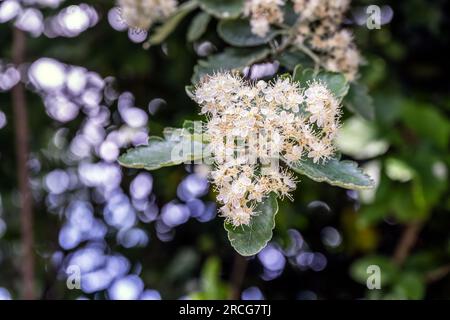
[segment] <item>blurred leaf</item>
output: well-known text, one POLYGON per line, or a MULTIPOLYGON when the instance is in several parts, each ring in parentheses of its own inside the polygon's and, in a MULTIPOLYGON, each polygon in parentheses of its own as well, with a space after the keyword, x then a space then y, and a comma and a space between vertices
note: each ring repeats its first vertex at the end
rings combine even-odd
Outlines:
POLYGON ((308 159, 301 160, 294 164, 288 164, 293 170, 300 174, 308 176, 311 179, 317 182, 325 182, 331 185, 354 190, 366 189, 374 187, 374 181, 359 168, 356 162, 348 161, 340 161, 337 159, 330 159, 324 163, 314 163, 313 160, 308 158, 308 159))
POLYGON ((400 274, 399 278, 393 287, 393 293, 400 297, 404 299, 418 300, 423 298, 425 294, 425 287, 424 282, 420 275, 416 273, 408 272, 404 272, 400 274))
POLYGON ((372 274, 367 272, 369 266, 374 265, 379 267, 381 274, 380 281, 382 287, 390 284, 394 282, 398 275, 399 271, 397 267, 387 258, 382 256, 366 256, 354 262, 350 268, 350 276, 356 281, 362 284, 366 285, 368 277, 372 274))
POLYGON ((260 37, 254 34, 251 29, 250 24, 248 20, 240 19, 235 20, 224 20, 220 21, 217 27, 217 30, 220 37, 229 44, 234 46, 241 47, 247 47, 258 46, 267 43, 280 33, 275 30, 270 30, 265 37, 260 37))
POLYGON ((221 271, 220 260, 216 257, 210 257, 206 262, 202 270, 201 277, 200 281, 201 291, 190 295, 191 298, 195 300, 223 300, 228 298, 228 286, 222 282, 221 277, 221 271))
POLYGON ((206 263, 202 272, 202 288, 208 299, 217 299, 224 298, 223 293, 223 286, 221 283, 220 277, 221 269, 220 262, 219 258, 214 257, 209 259, 208 259, 206 263))
POLYGON ((417 206, 417 200, 413 195, 411 191, 411 185, 405 185, 403 188, 398 186, 399 183, 397 183, 391 187, 391 194, 388 200, 387 204, 389 204, 389 210, 394 212, 395 216, 400 222, 407 223, 413 221, 421 220, 425 218, 429 213, 429 212, 422 207, 417 206))
POLYGON ((258 212, 258 214, 252 217, 249 225, 245 226, 235 227, 229 223, 225 223, 225 228, 228 232, 228 237, 233 248, 240 254, 244 256, 248 256, 255 255, 263 249, 271 239, 273 234, 273 230, 275 226, 275 217, 278 211, 278 205, 276 196, 272 194, 259 204, 254 212, 258 212))
POLYGON ((377 131, 374 124, 365 120, 357 116, 351 118, 346 120, 340 129, 336 140, 336 144, 339 150, 346 155, 350 155, 354 158, 359 160, 372 158, 383 154, 387 151, 389 146, 387 141, 377 137, 377 131))
POLYGON ((367 65, 365 65, 360 69, 361 75, 361 82, 371 88, 375 87, 378 85, 382 85, 382 81, 386 80, 387 73, 387 69, 386 71, 387 66, 386 61, 378 56, 369 54, 364 55, 367 60, 367 65))
POLYGON ((383 300, 383 291, 381 290, 368 290, 365 298, 369 300, 383 300))
MULTIPOLYGON (((402 110, 402 106, 404 99, 400 94, 396 93, 387 92, 387 89, 384 89, 383 92, 378 92, 373 94, 374 100, 374 105, 375 119, 378 125, 382 127, 389 127, 393 125, 397 121, 401 115, 402 110)), ((389 131, 384 134, 390 133, 389 131)))
POLYGON ((294 70, 293 79, 301 84, 302 87, 308 87, 308 84, 314 81, 320 81, 324 83, 327 87, 335 96, 338 100, 342 100, 347 94, 349 89, 349 85, 345 77, 341 74, 322 71, 316 74, 314 70, 309 68, 305 69, 299 64, 294 70))
POLYGON ((391 157, 387 159, 386 158, 385 164, 386 174, 390 179, 395 181, 406 182, 412 180, 415 175, 415 173, 413 169, 405 162, 401 160, 396 158, 391 157))
POLYGON ((298 50, 291 50, 289 51, 285 51, 280 55, 278 57, 278 61, 279 61, 281 65, 288 69, 288 70, 293 71, 297 65, 301 65, 303 69, 304 68, 310 68, 314 67, 314 63, 310 57, 309 57, 304 53, 298 50))
POLYGON ((284 5, 282 6, 283 16, 283 23, 288 24, 286 25, 292 26, 296 23, 299 17, 299 15, 295 12, 294 7, 293 1, 285 1, 284 5))
POLYGON ((390 213, 388 209, 385 205, 379 205, 378 203, 374 203, 374 204, 367 205, 361 208, 360 212, 359 210, 358 224, 362 226, 366 226, 373 225, 381 221, 390 213))
POLYGON ((420 197, 423 201, 423 205, 425 206, 427 211, 433 206, 440 202, 448 186, 448 170, 446 164, 438 158, 426 153, 421 152, 416 155, 411 163, 411 165, 417 173, 413 182, 413 192, 416 197, 420 197))
POLYGON ((244 0, 197 0, 201 8, 205 11, 219 19, 225 19, 236 18, 243 12, 244 8, 244 0))
POLYGON ((356 252, 369 253, 376 249, 379 241, 379 237, 377 232, 375 228, 369 225, 365 225, 361 224, 360 219, 360 213, 354 211, 351 207, 344 210, 341 214, 341 219, 342 229, 344 233, 345 249, 349 254, 356 252))
POLYGON ((435 5, 431 5, 426 1, 419 1, 415 0, 410 2, 409 4, 403 8, 404 12, 403 14, 408 17, 408 24, 417 27, 421 27, 430 30, 434 35, 438 36, 442 24, 446 17, 444 13, 439 6, 435 5))
POLYGON ((420 105, 412 101, 408 101, 403 104, 402 112, 403 110, 402 116, 404 121, 408 128, 417 134, 422 138, 428 139, 437 147, 443 150, 448 150, 448 147, 450 135, 450 123, 447 118, 434 107, 431 105, 420 105))
POLYGON ((360 210, 361 220, 367 223, 374 223, 385 218, 394 216, 398 221, 403 223, 425 219, 430 214, 430 210, 422 205, 423 200, 419 201, 418 200, 412 191, 413 187, 412 183, 401 183, 390 179, 384 174, 382 174, 379 186, 377 191, 375 203, 364 207, 360 210))
POLYGON ((442 254, 439 249, 435 252, 428 249, 410 255, 405 262, 404 268, 408 270, 413 270, 422 274, 432 271, 436 269, 440 262, 437 255, 442 254))
POLYGON ((148 41, 149 45, 157 45, 162 43, 175 29, 184 18, 198 6, 196 0, 192 0, 182 4, 178 9, 175 14, 170 17, 160 26, 156 27, 154 32, 150 37, 148 41))
POLYGON ((240 70, 240 71, 256 62, 265 58, 270 53, 270 49, 266 48, 256 48, 252 49, 246 48, 227 48, 221 53, 211 56, 206 60, 200 60, 198 64, 194 69, 194 74, 192 78, 192 82, 195 83, 199 82, 202 76, 216 72, 223 71, 240 70))
POLYGON ((360 115, 367 120, 374 120, 375 114, 373 100, 368 93, 368 89, 365 85, 358 83, 353 82, 350 85, 348 93, 344 100, 344 105, 351 111, 355 113, 360 115))
POLYGON ((167 268, 165 275, 168 281, 172 282, 180 280, 190 275, 199 263, 199 258, 198 254, 194 249, 190 248, 181 248, 173 258, 167 268))
POLYGON ((209 23, 211 19, 211 17, 208 13, 204 12, 201 12, 196 15, 192 21, 188 30, 187 37, 187 38, 189 42, 193 42, 201 38, 202 36, 206 31, 209 23))

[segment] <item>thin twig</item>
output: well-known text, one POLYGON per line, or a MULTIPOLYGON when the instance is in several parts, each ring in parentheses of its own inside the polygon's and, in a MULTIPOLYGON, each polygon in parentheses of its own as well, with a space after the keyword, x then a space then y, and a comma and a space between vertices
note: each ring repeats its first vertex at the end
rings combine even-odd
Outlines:
MULTIPOLYGON (((27 163, 29 154, 28 131, 28 118, 25 91, 23 84, 20 81, 12 90, 12 100, 14 116, 16 145, 18 182, 20 194, 20 220, 21 230, 22 252, 21 268, 22 276, 22 295, 23 299, 35 299, 34 267, 35 263, 34 259, 33 244, 33 205, 31 189, 29 183, 29 175, 27 163)), ((14 64, 18 67, 25 62, 26 38, 25 34, 21 30, 14 28, 13 33, 12 56, 14 64)))
POLYGON ((247 270, 248 261, 243 257, 237 253, 236 253, 230 281, 231 283, 231 287, 229 299, 232 300, 237 300, 240 298, 240 294, 242 289, 242 285, 245 278, 246 268, 247 270))
POLYGON ((420 232, 423 226, 423 221, 415 221, 417 222, 412 222, 408 224, 405 228, 403 232, 400 240, 396 248, 392 259, 395 264, 399 266, 402 266, 406 260, 412 249, 416 243, 420 232))
MULTIPOLYGON (((417 242, 420 232, 423 227, 423 221, 417 221, 407 225, 398 244, 393 256, 393 261, 396 265, 401 266, 403 265, 410 253, 412 249, 417 242)), ((425 274, 425 282, 429 284, 438 281, 447 276, 450 272, 450 264, 447 264, 429 272, 425 274)))
POLYGON ((431 271, 425 275, 425 281, 428 283, 433 283, 438 281, 447 276, 450 272, 450 263, 449 265, 445 265, 440 267, 436 269, 431 271))
POLYGON ((315 74, 317 74, 319 70, 322 63, 321 62, 320 58, 312 51, 308 48, 302 44, 298 44, 297 46, 299 50, 300 50, 303 52, 313 60, 315 64, 315 69, 314 67, 315 74))

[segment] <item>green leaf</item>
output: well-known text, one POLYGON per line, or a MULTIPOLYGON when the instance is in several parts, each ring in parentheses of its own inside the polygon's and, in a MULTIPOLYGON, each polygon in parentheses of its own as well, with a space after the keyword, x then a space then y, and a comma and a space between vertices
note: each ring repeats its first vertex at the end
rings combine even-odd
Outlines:
POLYGON ((201 291, 192 294, 191 293, 189 297, 194 300, 223 300, 228 298, 229 294, 229 287, 221 278, 221 264, 220 260, 216 257, 211 257, 206 260, 201 272, 200 287, 201 291))
POLYGON ((294 70, 293 79, 299 82, 303 87, 307 87, 309 83, 310 83, 316 80, 323 82, 328 88, 335 96, 338 100, 342 100, 347 94, 349 89, 349 85, 344 75, 337 73, 322 71, 316 74, 314 70, 309 68, 305 69, 299 64, 294 70))
POLYGON ((292 71, 296 68, 297 65, 301 65, 303 69, 304 68, 310 68, 314 67, 314 61, 308 56, 304 53, 298 50, 292 50, 288 51, 284 51, 279 57, 278 55, 278 60, 282 66, 292 71))
POLYGON ((419 274, 411 272, 406 272, 401 274, 398 280, 395 284, 393 288, 393 292, 398 296, 404 299, 419 300, 424 298, 425 292, 425 287, 424 282, 422 278, 419 274))
POLYGON ((447 116, 437 108, 435 106, 428 104, 422 104, 412 100, 405 100, 402 106, 402 120, 407 127, 421 139, 419 140, 427 141, 444 151, 448 151, 448 148, 450 140, 450 123, 447 116))
POLYGON ((208 13, 220 19, 224 19, 237 18, 244 10, 244 0, 197 0, 201 8, 208 13))
POLYGON ((295 13, 293 1, 285 1, 284 5, 282 6, 283 16, 283 23, 288 25, 293 27, 298 20, 299 16, 296 12, 295 13))
POLYGON ((415 176, 412 184, 413 200, 425 211, 430 212, 430 209, 440 202, 444 194, 448 188, 448 170, 446 165, 438 155, 433 155, 423 150, 415 155, 414 159, 409 159, 409 164, 417 174, 415 176))
POLYGON ((366 120, 358 116, 353 116, 345 121, 339 131, 336 140, 336 144, 339 150, 346 155, 350 155, 355 159, 360 160, 373 158, 386 153, 389 147, 389 144, 387 140, 379 138, 378 130, 374 123, 366 120))
POLYGON ((258 46, 267 43, 280 33, 276 30, 270 30, 265 37, 260 37, 252 33, 249 21, 242 19, 236 19, 234 20, 223 20, 218 23, 217 29, 219 36, 225 41, 231 45, 239 47, 247 47, 258 46))
POLYGON ((198 6, 197 2, 195 0, 191 0, 182 4, 175 13, 170 17, 160 26, 156 28, 154 32, 149 39, 147 43, 151 45, 157 45, 162 43, 175 29, 184 18, 198 6))
POLYGON ((372 265, 380 267, 380 281, 382 286, 388 285, 395 281, 399 271, 397 267, 387 258, 382 256, 381 256, 367 256, 354 262, 350 268, 350 274, 353 279, 358 282, 365 285, 369 276, 372 275, 368 271, 368 267, 372 265))
POLYGON ((386 174, 391 180, 396 181, 403 182, 407 182, 411 180, 415 177, 416 173, 413 168, 412 168, 404 161, 400 159, 392 157, 390 157, 385 160, 385 168, 386 174))
POLYGON ((374 107, 373 100, 368 93, 368 89, 365 85, 358 83, 351 83, 349 89, 348 93, 344 100, 344 105, 351 111, 362 116, 365 120, 373 120, 375 116, 375 112, 374 107))
POLYGON ((256 210, 259 214, 251 218, 251 223, 247 226, 236 227, 226 222, 224 226, 228 233, 228 237, 231 244, 240 255, 247 256, 255 255, 263 249, 271 239, 273 234, 273 230, 275 226, 275 217, 278 211, 278 204, 275 195, 271 195, 257 206, 256 210))
POLYGON ((262 60, 270 54, 270 49, 266 48, 230 48, 225 49, 222 53, 210 56, 207 60, 200 60, 194 69, 194 74, 192 78, 192 82, 195 83, 199 82, 202 76, 213 73, 223 71, 237 70, 242 71, 245 67, 249 66, 258 61, 262 60))
POLYGON ((173 282, 178 281, 190 276, 196 272, 198 267, 200 263, 200 253, 196 250, 189 247, 185 248, 183 247, 174 254, 171 259, 170 263, 166 266, 166 270, 162 278, 166 281, 173 282))
POLYGON ((203 158, 205 145, 196 139, 191 135, 184 133, 187 130, 168 128, 164 131, 165 139, 158 137, 151 137, 148 142, 148 145, 137 147, 129 150, 118 159, 120 165, 130 168, 154 170, 164 167, 177 165, 185 162, 197 160, 203 158))
POLYGON ((210 257, 206 262, 203 268, 202 273, 201 286, 204 293, 207 299, 225 299, 227 296, 227 290, 226 285, 221 279, 221 269, 220 260, 216 257, 210 257))
POLYGON ((200 12, 200 13, 196 15, 192 21, 188 30, 187 37, 187 38, 189 42, 193 42, 201 38, 202 36, 206 31, 209 23, 211 19, 211 17, 208 13, 204 12, 200 12))
POLYGON ((347 189, 357 190, 366 189, 374 187, 374 183, 372 179, 361 170, 355 162, 351 161, 340 161, 334 158, 329 160, 324 163, 314 163, 312 159, 307 158, 307 159, 299 161, 294 164, 288 164, 292 169, 298 173, 305 175, 311 179, 318 182, 325 182, 331 185, 341 187, 347 189))

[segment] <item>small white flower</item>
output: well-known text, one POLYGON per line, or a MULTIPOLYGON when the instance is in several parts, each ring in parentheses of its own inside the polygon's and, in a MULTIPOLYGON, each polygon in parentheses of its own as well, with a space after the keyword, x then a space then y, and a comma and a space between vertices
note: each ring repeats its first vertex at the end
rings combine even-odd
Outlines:
POLYGON ((244 16, 250 17, 250 21, 252 33, 256 34, 260 37, 264 37, 269 32, 271 24, 283 22, 283 13, 281 8, 285 2, 284 0, 246 0, 244 11, 244 16))
POLYGON ((257 35, 262 38, 263 37, 269 32, 270 28, 270 26, 269 21, 263 18, 259 18, 261 19, 253 19, 250 21, 252 33, 256 34, 257 35))

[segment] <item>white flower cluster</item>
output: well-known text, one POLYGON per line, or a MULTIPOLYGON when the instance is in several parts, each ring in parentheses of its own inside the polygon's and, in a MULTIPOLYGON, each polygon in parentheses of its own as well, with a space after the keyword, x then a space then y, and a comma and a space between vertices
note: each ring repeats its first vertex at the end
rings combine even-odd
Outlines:
POLYGON ((297 36, 296 43, 300 45, 305 45, 311 48, 318 53, 326 69, 335 72, 341 72, 346 75, 348 80, 354 80, 357 74, 361 59, 359 52, 353 42, 353 37, 350 31, 342 28, 345 13, 348 9, 350 4, 350 0, 292 0, 294 3, 294 11, 300 16, 297 25, 297 36))
POLYGON ((206 135, 210 142, 209 148, 214 158, 214 168, 212 172, 212 181, 218 193, 217 200, 223 204, 220 210, 225 219, 235 226, 248 225, 258 203, 273 192, 281 197, 286 196, 295 188, 295 181, 290 172, 280 169, 278 161, 281 157, 290 164, 305 158, 311 158, 314 162, 325 161, 333 155, 334 151, 333 141, 339 126, 340 112, 340 104, 324 84, 317 82, 310 83, 308 88, 300 88, 298 83, 286 78, 280 78, 274 82, 260 81, 256 83, 248 82, 238 76, 228 73, 220 73, 206 78, 196 87, 195 98, 201 109, 201 113, 207 115, 208 119, 205 130, 206 135))
POLYGON ((247 0, 245 4, 245 8, 244 12, 245 16, 250 17, 250 21, 252 32, 257 35, 263 37, 268 33, 270 28, 270 24, 279 23, 283 23, 283 13, 281 9, 285 2, 285 0, 247 0))
POLYGON ((122 18, 129 27, 141 30, 148 30, 154 23, 163 21, 176 11, 178 4, 176 0, 118 0, 118 4, 120 8, 120 13, 122 18))
MULTIPOLYGON (((360 55, 353 41, 353 37, 350 31, 342 28, 345 13, 348 9, 350 4, 350 0, 291 0, 294 6, 294 10, 299 16, 298 20, 295 26, 297 34, 295 43, 300 46, 312 49, 319 57, 323 66, 330 71, 343 73, 350 81, 356 78, 361 59, 360 55)), ((284 20, 282 8, 286 4, 286 0, 247 0, 244 15, 250 18, 252 33, 261 37, 266 36, 272 24, 282 24, 284 20)))

